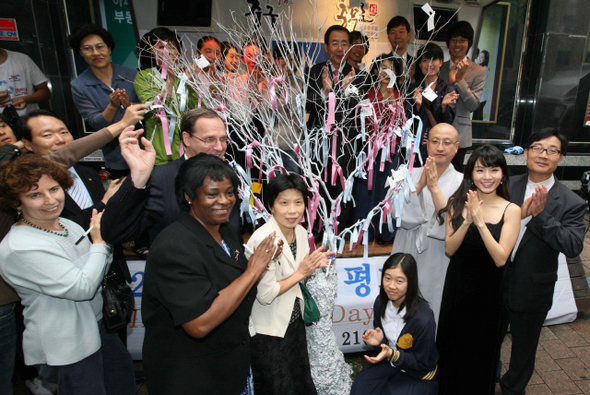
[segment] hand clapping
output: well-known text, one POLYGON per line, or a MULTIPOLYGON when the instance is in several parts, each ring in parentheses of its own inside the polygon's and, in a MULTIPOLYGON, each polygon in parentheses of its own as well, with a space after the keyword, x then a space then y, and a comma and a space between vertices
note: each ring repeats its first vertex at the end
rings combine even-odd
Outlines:
POLYGON ((546 185, 537 185, 534 192, 531 197, 524 201, 521 208, 521 218, 525 218, 529 216, 535 216, 539 214, 544 210, 547 198, 548 192, 546 185))
POLYGON ((470 224, 474 222, 476 226, 481 226, 485 225, 485 221, 483 219, 483 212, 481 206, 483 202, 479 200, 478 196, 477 191, 469 191, 467 195, 467 201, 465 205, 466 214, 465 221, 470 224))

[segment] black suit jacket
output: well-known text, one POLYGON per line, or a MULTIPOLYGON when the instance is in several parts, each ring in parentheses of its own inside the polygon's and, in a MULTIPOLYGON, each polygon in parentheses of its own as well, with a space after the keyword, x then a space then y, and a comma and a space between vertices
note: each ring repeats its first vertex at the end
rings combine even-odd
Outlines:
MULTIPOLYGON (((160 232, 179 218, 180 210, 175 192, 175 179, 181 166, 185 161, 184 156, 174 161, 155 167, 150 178, 149 183, 144 189, 136 189, 128 176, 121 187, 109 201, 102 218, 101 225, 103 239, 110 243, 116 244, 135 240, 147 229, 152 242, 160 232)), ((238 234, 241 234, 241 226, 238 201, 231 212, 229 221, 238 234)))
MULTIPOLYGON (((569 257, 575 257, 582 252, 585 229, 584 216, 587 205, 582 199, 557 180, 548 193, 545 209, 538 215, 530 220, 526 226, 527 228, 519 245, 513 262, 509 262, 506 273, 505 286, 505 302, 510 311, 517 313, 547 312, 551 308, 555 283, 557 279, 558 257, 560 252, 569 257)), ((523 202, 527 184, 528 174, 511 177, 509 190, 512 202, 521 206, 523 202)))
MULTIPOLYGON (((330 77, 333 81, 334 77, 331 68, 326 61, 312 66, 308 73, 307 78, 308 85, 307 90, 307 97, 306 110, 310 115, 308 122, 308 128, 325 126, 325 120, 328 110, 328 102, 327 97, 324 97, 321 92, 323 84, 322 79, 323 70, 327 67, 329 72, 330 77)), ((347 125, 354 121, 350 115, 358 103, 360 102, 359 97, 352 96, 348 97, 344 97, 344 91, 341 89, 344 78, 352 71, 352 67, 347 62, 339 73, 337 83, 332 87, 337 99, 336 105, 335 118, 336 124, 343 122, 347 125)), ((356 78, 350 83, 359 89, 361 99, 365 97, 369 88, 365 83, 367 74, 355 68, 356 78)))
POLYGON ((219 293, 245 272, 248 264, 240 240, 228 223, 222 224, 219 230, 230 251, 229 256, 203 226, 187 212, 181 212, 178 220, 161 232, 152 244, 146 265, 142 304, 142 316, 146 331, 143 347, 144 367, 149 392, 156 394, 240 394, 245 387, 250 365, 250 338, 248 330, 249 318, 256 293, 256 286, 252 287, 232 314, 203 338, 192 338, 180 326, 198 317, 208 310, 219 293))
MULTIPOLYGON (((332 132, 337 128, 341 128, 346 138, 350 141, 356 136, 354 115, 356 106, 365 98, 369 88, 368 79, 365 72, 355 69, 356 75, 351 84, 358 89, 358 94, 345 96, 342 86, 343 81, 353 67, 346 63, 339 74, 337 83, 332 87, 336 97, 335 118, 335 123, 332 127, 332 132)), ((323 96, 321 92, 322 86, 322 76, 324 68, 328 68, 331 80, 333 80, 332 72, 327 61, 313 66, 309 71, 307 77, 308 84, 307 89, 306 111, 310 114, 307 124, 308 129, 324 127, 328 112, 328 97, 323 96)), ((341 151, 337 153, 339 163, 343 169, 345 178, 356 167, 355 154, 352 148, 352 144, 342 145, 342 134, 338 133, 337 144, 341 151)), ((328 171, 330 173, 331 165, 330 161, 328 171)))
MULTIPOLYGON (((71 198, 69 194, 65 192, 64 208, 60 216, 69 219, 75 222, 85 229, 88 229, 92 215, 92 210, 96 208, 98 212, 104 211, 105 205, 101 200, 104 196, 105 191, 101 180, 97 172, 91 168, 82 165, 76 164, 74 168, 87 189, 94 204, 90 207, 82 210, 75 201, 71 198)), ((116 245, 114 249, 113 262, 111 266, 111 270, 125 278, 126 282, 131 282, 131 278, 121 245, 116 245)))

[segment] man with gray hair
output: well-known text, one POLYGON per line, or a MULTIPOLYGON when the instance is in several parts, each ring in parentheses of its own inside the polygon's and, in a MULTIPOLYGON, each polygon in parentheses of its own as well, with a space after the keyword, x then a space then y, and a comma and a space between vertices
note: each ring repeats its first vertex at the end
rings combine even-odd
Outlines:
MULTIPOLYGON (((218 113, 210 109, 202 107, 190 110, 184 115, 180 123, 181 139, 185 152, 181 158, 166 164, 155 167, 149 179, 141 177, 134 177, 134 170, 108 203, 102 218, 101 225, 105 231, 102 236, 109 243, 115 244, 134 240, 148 229, 152 242, 161 230, 177 220, 180 211, 175 194, 174 182, 181 164, 187 159, 201 153, 206 153, 223 158, 227 148, 228 140, 225 123, 218 113)), ((239 205, 235 205, 230 216, 230 223, 240 234, 239 205)), ((149 174, 151 164, 145 164, 144 173, 149 174)))

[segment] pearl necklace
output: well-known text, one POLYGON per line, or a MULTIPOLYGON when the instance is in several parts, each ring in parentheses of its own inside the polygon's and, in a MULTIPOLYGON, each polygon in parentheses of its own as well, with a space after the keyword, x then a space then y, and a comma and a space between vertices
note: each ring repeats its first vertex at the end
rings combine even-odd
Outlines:
POLYGON ((69 233, 68 229, 62 224, 58 221, 59 226, 63 229, 61 230, 66 232, 64 233, 58 233, 58 231, 50 230, 40 227, 28 221, 23 217, 25 216, 21 216, 20 219, 22 221, 26 224, 32 227, 46 232, 52 234, 62 237, 68 237, 69 233))

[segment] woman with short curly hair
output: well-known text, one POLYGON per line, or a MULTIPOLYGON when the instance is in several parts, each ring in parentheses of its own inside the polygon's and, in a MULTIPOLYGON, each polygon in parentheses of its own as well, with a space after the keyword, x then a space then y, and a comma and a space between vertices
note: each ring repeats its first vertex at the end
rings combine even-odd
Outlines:
POLYGON ((102 297, 99 286, 112 258, 111 247, 104 242, 100 233, 100 215, 94 211, 91 223, 91 242, 85 235, 84 229, 72 221, 59 217, 64 205, 65 192, 73 183, 68 171, 48 160, 30 153, 6 163, 0 169, 0 207, 6 210, 15 209, 19 211, 18 220, 0 244, 0 274, 5 281, 14 288, 22 300, 25 326, 23 347, 26 365, 47 365, 49 370, 58 380, 58 390, 59 394, 106 394, 101 347, 105 341, 103 337, 117 334, 102 334, 102 297))

